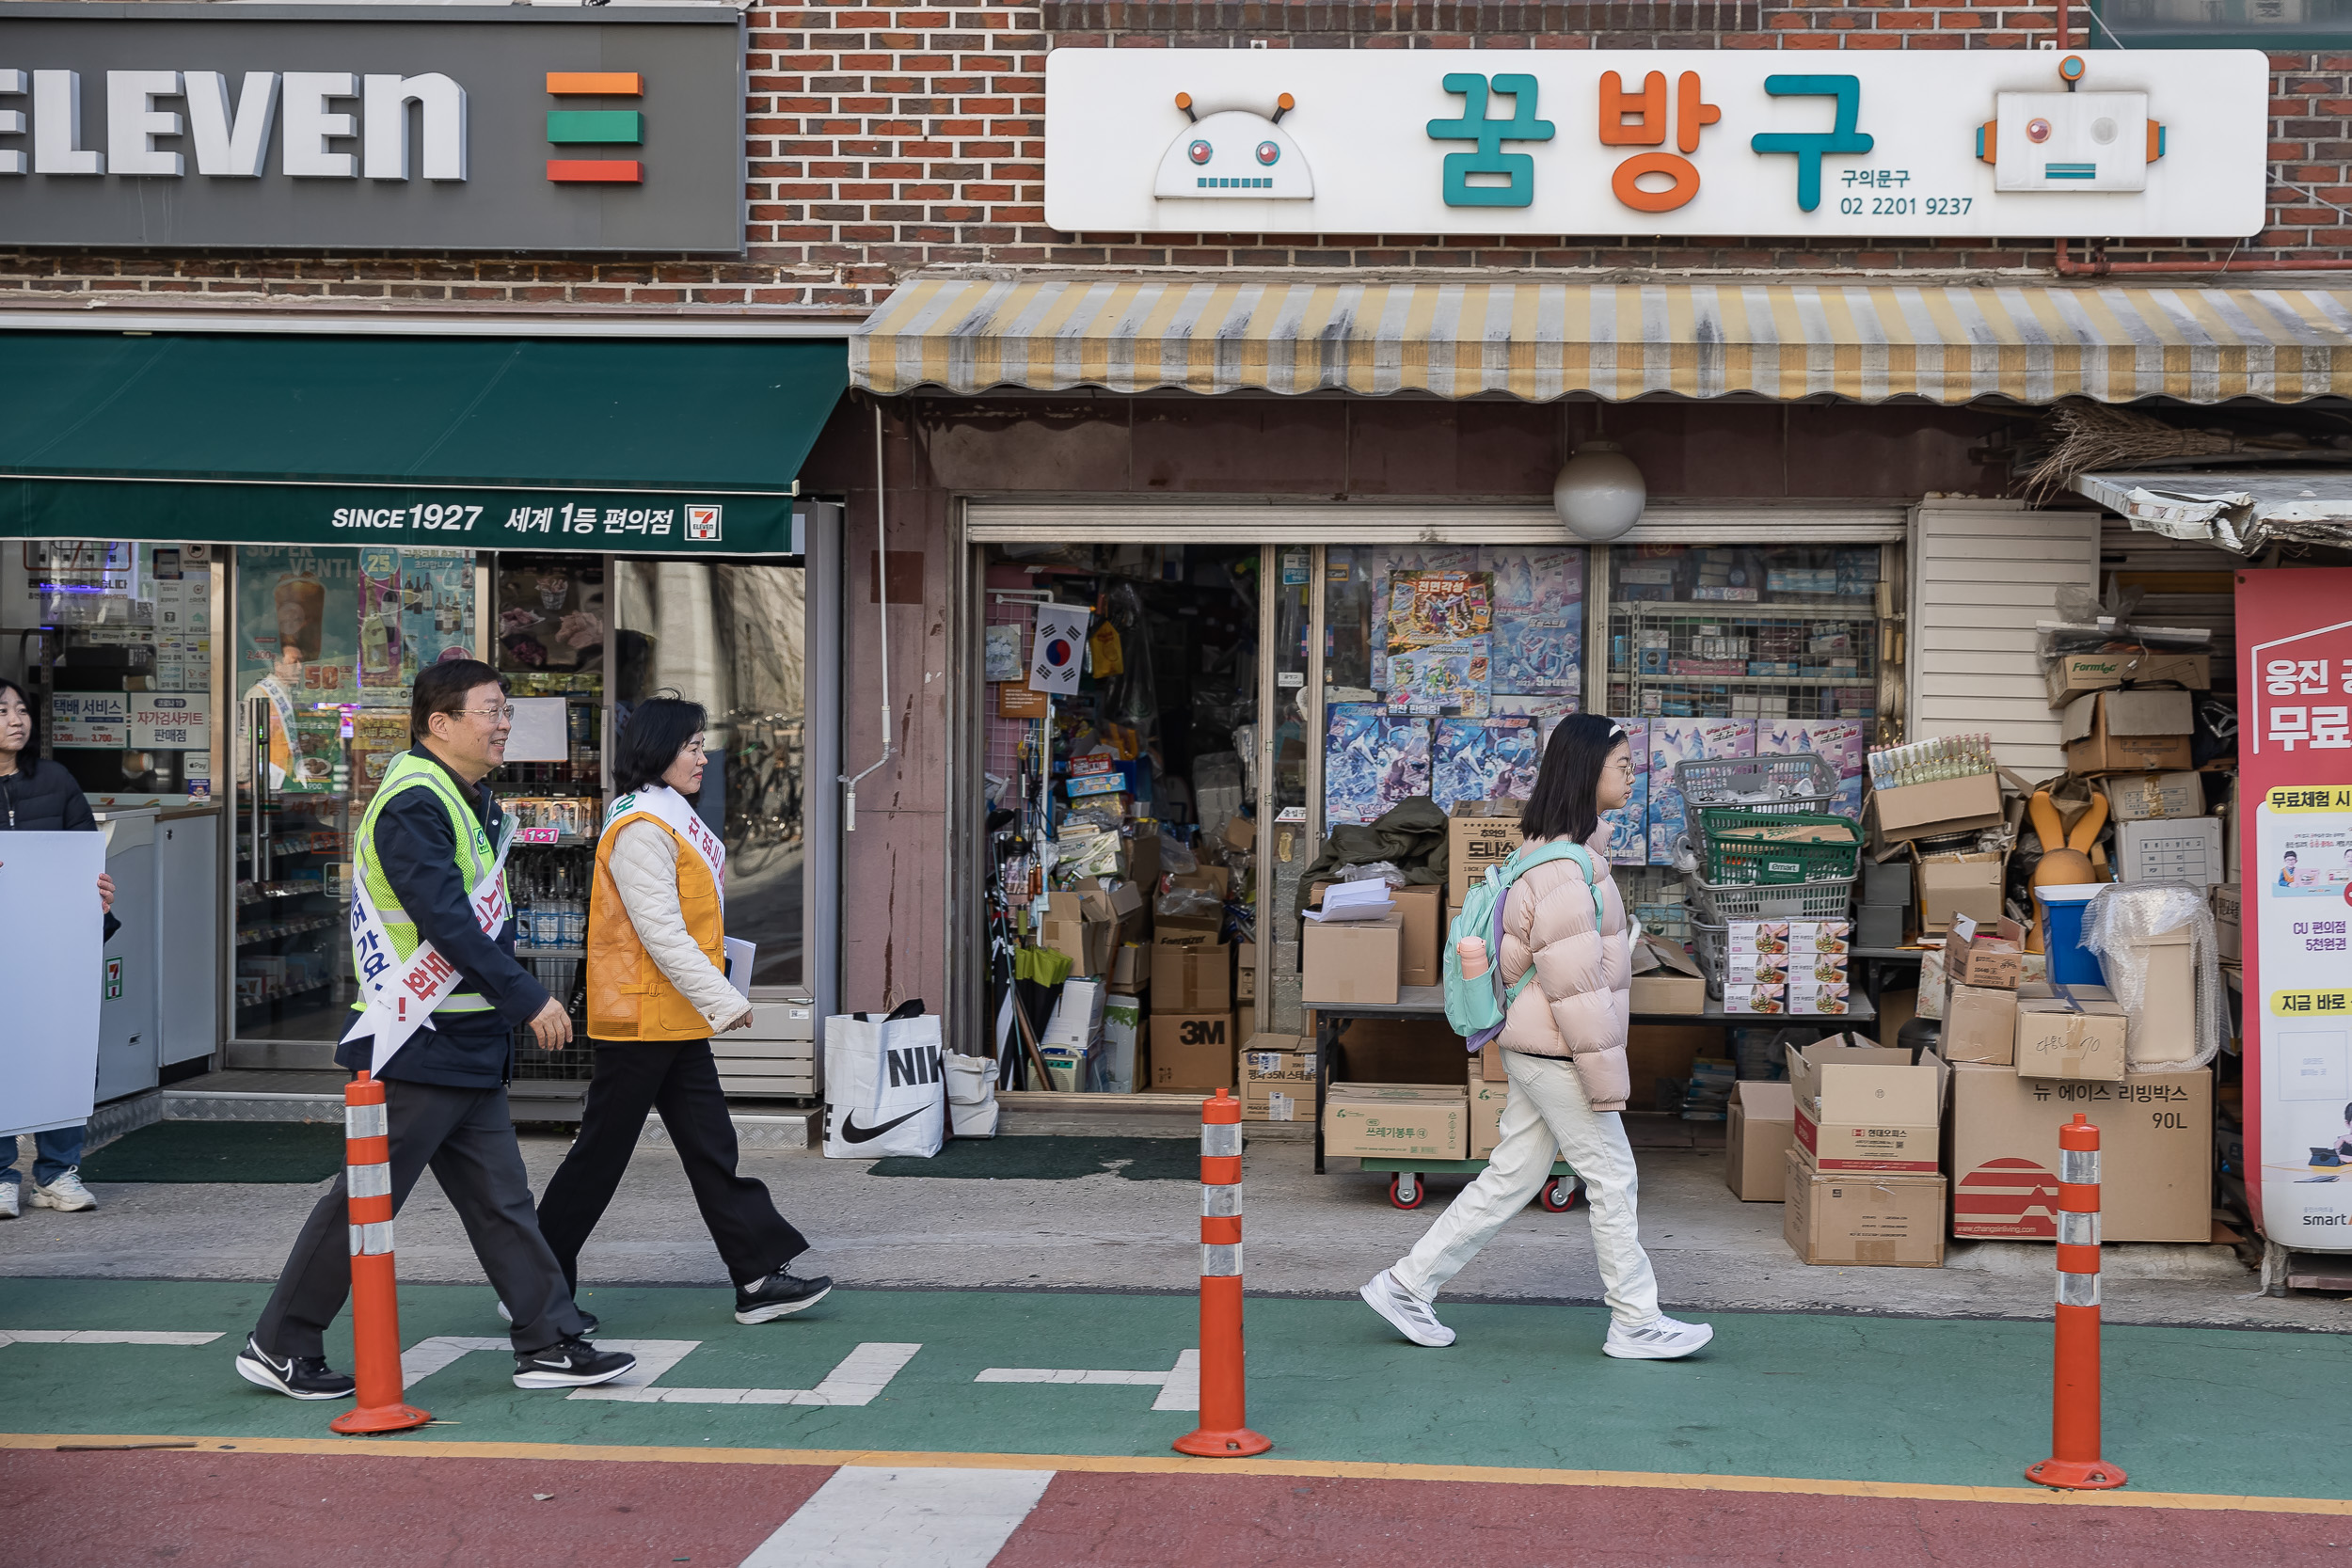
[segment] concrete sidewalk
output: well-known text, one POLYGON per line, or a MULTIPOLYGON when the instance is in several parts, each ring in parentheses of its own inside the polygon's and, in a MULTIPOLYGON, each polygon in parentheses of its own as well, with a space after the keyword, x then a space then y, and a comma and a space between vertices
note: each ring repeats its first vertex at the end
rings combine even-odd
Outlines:
MULTIPOLYGON (((869 1176, 867 1161, 828 1161, 814 1153, 745 1152, 741 1168, 764 1180, 815 1246, 799 1267, 853 1286, 1190 1291, 1197 1272, 1198 1188, 1187 1180, 1131 1180, 1110 1173, 1066 1180, 928 1180, 869 1176)), ((1806 1268, 1782 1242, 1780 1205, 1738 1203, 1723 1185, 1721 1150, 1641 1150, 1642 1229, 1670 1308, 1859 1311, 1946 1318, 2007 1317, 2046 1322, 2051 1302, 2052 1249, 2026 1243, 1952 1243, 1945 1269, 1806 1268)), ((269 1280, 320 1186, 96 1185, 97 1213, 34 1211, 0 1226, 0 1276, 269 1280)), ((1396 1212, 1385 1199, 1385 1178, 1348 1172, 1314 1177, 1304 1141, 1255 1139, 1248 1153, 1248 1285, 1252 1293, 1343 1297, 1412 1244, 1460 1184, 1439 1178, 1421 1211, 1396 1212)), ((2267 1299, 2227 1247, 2108 1247, 2105 1307, 2109 1322, 2343 1330, 2352 1323, 2334 1298, 2267 1299)), ((582 1262, 583 1284, 724 1284, 724 1275, 672 1150, 642 1148, 582 1262)), ((1448 1299, 1591 1302, 1601 1295, 1582 1206, 1559 1216, 1530 1208, 1452 1286, 1448 1299)), ((428 1176, 400 1217, 399 1260, 405 1282, 474 1284, 482 1277, 455 1217, 428 1176)), ((531 1134, 522 1141, 535 1188, 544 1184, 566 1148, 561 1136, 531 1134)))

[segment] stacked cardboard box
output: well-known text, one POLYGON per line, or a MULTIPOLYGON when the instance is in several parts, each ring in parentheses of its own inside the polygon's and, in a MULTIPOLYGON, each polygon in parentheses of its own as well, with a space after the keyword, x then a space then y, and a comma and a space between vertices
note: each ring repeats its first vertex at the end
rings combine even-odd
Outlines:
POLYGON ((2026 934, 2016 923, 2004 919, 1982 927, 1963 918, 1948 932, 1943 953, 1944 986, 1940 1054, 1947 1061, 2010 1066, 2016 1058, 2018 1000, 2026 934))
POLYGON ((1323 1128, 1327 1154, 1359 1157, 1458 1160, 1469 1158, 1469 1101, 1464 1088, 1438 1085, 1355 1083, 1335 1083, 1327 1089, 1323 1128))
POLYGON ((1393 912, 1378 919, 1360 921, 1307 921, 1302 937, 1301 1000, 1311 1006, 1319 1004, 1395 1004, 1398 1000, 1404 944, 1403 913, 1393 912))
POLYGON ((1942 1110, 1949 1069, 1931 1052, 1914 1066, 1909 1051, 1884 1049, 1858 1037, 1840 1037, 1788 1052, 1795 1142, 1786 1158, 1784 1236, 1807 1264, 1941 1266, 1947 1186, 1940 1166, 1942 1110))
POLYGON ((1296 1035, 1267 1034, 1255 1037, 1240 1053, 1240 1095, 1245 1121, 1289 1121, 1311 1118, 1317 1059, 1309 1040, 1296 1035))
POLYGON ((2101 1133, 2101 1234, 2106 1242, 2208 1243, 2212 1236, 2214 1120, 2213 1079, 2209 1070, 2128 1075, 2115 1082, 2069 1083, 2024 1076, 1997 1065, 1956 1064, 1952 1069, 1951 1161, 1954 1236, 2056 1241, 2058 1206, 2058 1130, 2079 1113, 2088 1117, 2101 1133))

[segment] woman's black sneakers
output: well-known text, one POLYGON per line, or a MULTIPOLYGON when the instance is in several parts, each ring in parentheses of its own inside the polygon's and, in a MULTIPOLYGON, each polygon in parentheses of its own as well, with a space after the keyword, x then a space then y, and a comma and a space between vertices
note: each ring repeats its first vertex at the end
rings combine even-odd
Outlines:
POLYGON ((273 1357, 260 1348, 250 1333, 234 1364, 239 1374, 251 1383, 298 1400, 318 1401, 350 1398, 356 1390, 356 1378, 331 1370, 323 1356, 273 1357))
POLYGON ((755 1324, 796 1313, 818 1303, 830 1291, 833 1283, 828 1275, 803 1280, 780 1270, 748 1286, 737 1286, 735 1319, 740 1324, 755 1324))
POLYGON ((516 1354, 513 1385, 523 1389, 586 1386, 610 1382, 635 1368, 637 1358, 626 1353, 600 1351, 583 1338, 566 1338, 538 1352, 516 1354))

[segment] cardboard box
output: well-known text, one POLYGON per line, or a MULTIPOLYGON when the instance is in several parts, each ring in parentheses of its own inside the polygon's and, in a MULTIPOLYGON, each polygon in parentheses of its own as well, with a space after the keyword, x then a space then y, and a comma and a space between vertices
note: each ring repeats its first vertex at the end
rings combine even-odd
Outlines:
POLYGON ((1235 999, 1239 1002, 1255 1002, 1257 990, 1258 943, 1251 942, 1235 943, 1236 962, 1235 999))
POLYGON ((1235 1015, 1235 1043, 1240 1046, 1248 1046, 1257 1036, 1257 1008, 1252 1006, 1236 1008, 1235 1015))
POLYGON ((2203 816, 2206 809, 2201 773, 2191 771, 2110 775, 2100 781, 2100 787, 2108 799, 2111 818, 2117 822, 2203 816))
POLYGON ((1073 978, 1065 981, 1047 1027, 1041 1037, 1041 1043, 1074 1047, 1083 1051, 1098 1037, 1103 1023, 1106 1002, 1106 982, 1073 978))
POLYGON ((1500 865, 1518 850, 1523 839, 1518 823, 1525 802, 1507 800, 1457 801, 1449 815, 1449 879, 1446 902, 1451 906, 1464 903, 1470 881, 1482 878, 1486 867, 1500 865))
POLYGON ((1409 1157, 1436 1160, 1468 1159, 1469 1101, 1462 1090, 1439 1091, 1444 1097, 1377 1100, 1353 1094, 1360 1085, 1333 1085, 1326 1101, 1323 1127, 1327 1155, 1383 1158, 1409 1157))
POLYGON ((1232 947, 1221 942, 1186 945, 1155 942, 1151 950, 1151 992, 1157 1010, 1177 1013, 1205 1013, 1230 1010, 1232 1005, 1232 947))
MULTIPOLYGON (((1451 1082, 1465 1055, 1462 1039, 1442 1017, 1435 1018, 1363 1018, 1340 1021, 1333 1069, 1350 1079, 1394 1083, 1451 1082)), ((1301 1031, 1311 1039, 1317 1038, 1319 1016, 1310 1009, 1301 1031)))
POLYGON ((2101 1233, 2106 1242, 2207 1243, 2210 1239, 2214 1150, 2213 1080, 2209 1069, 2173 1074, 2133 1074, 2117 1083, 2072 1083, 2023 1079, 2006 1069, 1971 1065, 1953 1068, 1951 1110, 1952 1234, 2055 1242, 2058 1196, 2058 1129, 2079 1112, 2101 1129, 2101 1233))
POLYGON ((2092 986, 2056 987, 2046 982, 2031 982, 2020 987, 2013 1071, 2020 1077, 2073 1080, 2119 1081, 2125 1076, 2127 1019, 2106 988, 2092 986))
POLYGON ((1151 976, 1151 947, 1129 943, 1120 945, 1114 953, 1108 975, 1109 987, 1113 993, 1130 996, 1139 995, 1149 988, 1151 976))
POLYGON ((2127 821, 2117 828, 2117 878, 2123 882, 2165 881, 2185 882, 2201 889, 2227 881, 2222 824, 2218 817, 2200 816, 2184 819, 2127 821))
POLYGON ((1467 1159, 1485 1159, 1490 1157, 1499 1142, 1501 1118, 1508 1094, 1509 1083, 1489 1081, 1484 1075, 1481 1063, 1474 1059, 1470 1062, 1468 1071, 1469 1124, 1467 1159))
POLYGON ((2014 988, 1988 988, 1953 983, 1947 991, 1938 1053, 1948 1063, 1967 1062, 2008 1067, 2014 1063, 2017 1030, 2018 995, 2014 988))
POLYGON ((1104 976, 1109 972, 1118 944, 1119 920, 1110 897, 1098 889, 1049 892, 1046 895, 1046 913, 1039 927, 1038 945, 1071 957, 1073 975, 1084 979, 1104 976))
POLYGON ((1989 927, 2002 920, 2005 857, 1995 854, 1971 853, 1922 859, 1916 868, 1920 897, 1921 934, 1947 932, 1956 917, 1965 916, 1989 927))
POLYGON ((1316 1072, 1315 1053, 1299 1036, 1268 1034, 1255 1037, 1239 1054, 1240 1095, 1244 1120, 1299 1120, 1311 1116, 1316 1072))
POLYGON ((1745 1081, 1736 1084, 1727 1112, 1726 1145, 1726 1180, 1732 1193, 1742 1201, 1783 1201, 1786 1196, 1786 1165, 1794 1146, 1794 1103, 1792 1086, 1786 1083, 1745 1081))
POLYGON ((2242 907, 2243 888, 2241 883, 2233 881, 2215 885, 2210 891, 2210 900, 2214 913, 2218 955, 2223 961, 2243 962, 2242 907))
POLYGON ((1442 918, 1442 888, 1432 882, 1391 889, 1401 923, 1399 981, 1401 986, 1434 986, 1441 984, 1440 945, 1446 927, 1442 918))
POLYGON ((1915 1067, 1907 1051, 1883 1048, 1855 1036, 1841 1036, 1811 1045, 1788 1048, 1789 1081, 1794 1100, 1795 1140, 1800 1157, 1818 1169, 1837 1173, 1934 1174, 1939 1168, 1940 1114, 1947 1068, 1932 1052, 1915 1067))
POLYGON ((1976 988, 2013 990, 2020 982, 2026 933, 2019 924, 2003 917, 1989 925, 1956 918, 1945 943, 1946 975, 1951 983, 1976 988))
POLYGON ((1398 1001, 1402 932, 1402 916, 1393 913, 1375 922, 1306 922, 1302 939, 1301 1000, 1308 1005, 1361 1003, 1392 1004, 1398 1001))
POLYGON ((1663 972, 1632 976, 1630 984, 1630 1013, 1635 1016, 1695 1015, 1707 1012, 1708 997, 1705 979, 1663 972))
POLYGON ((1880 837, 1891 842, 2001 824, 2005 819, 1997 776, 1988 773, 1957 779, 1876 791, 1869 797, 1880 837))
POLYGON ((1228 1010, 1189 1014, 1155 1011, 1149 1020, 1151 1084, 1154 1092, 1229 1089, 1234 1085, 1235 1047, 1232 1014, 1228 1010))
POLYGON ((2191 930, 2185 925, 2132 946, 2146 967, 2142 1006, 2137 1013, 2127 1014, 2126 1073, 2186 1070, 2196 1053, 2195 971, 2191 959, 2191 930))
POLYGON ((2179 771, 2192 767, 2193 698, 2187 691, 2168 689, 2103 690, 2077 698, 2065 708, 2061 730, 2069 769, 2078 774, 2143 771, 2179 771))
POLYGON ((1942 1175, 1852 1176, 1815 1171, 1793 1149, 1786 1158, 1784 1236, 1803 1262, 1815 1265, 1940 1267, 1943 1259, 1947 1186, 1942 1175))
POLYGON ((2049 707, 2061 707, 2083 693, 2125 685, 2176 685, 2193 690, 2210 689, 2212 656, 2205 654, 2112 652, 2061 655, 2045 667, 2045 689, 2049 707))

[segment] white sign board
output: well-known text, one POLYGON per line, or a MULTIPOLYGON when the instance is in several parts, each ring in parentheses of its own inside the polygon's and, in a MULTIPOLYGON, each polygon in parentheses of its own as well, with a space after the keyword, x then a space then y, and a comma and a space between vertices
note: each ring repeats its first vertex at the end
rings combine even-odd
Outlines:
POLYGON ((50 736, 52 746, 61 749, 125 749, 129 744, 129 705, 125 692, 56 692, 52 696, 50 736))
POLYGON ((558 763, 567 761, 570 755, 567 724, 567 700, 561 697, 513 698, 514 720, 503 755, 509 763, 558 763))
POLYGON ((0 994, 8 998, 9 1022, 0 1033, 0 1137, 87 1122, 94 1101, 103 963, 103 917, 95 883, 105 868, 106 837, 100 832, 21 832, 0 833, 0 994))
POLYGON ((133 749, 210 750, 210 696, 160 692, 143 692, 129 694, 129 744, 133 749))
POLYGON ((1087 232, 1788 236, 1817 239, 1904 236, 2252 236, 2265 221, 2269 61, 2258 51, 1987 51, 1800 54, 1741 51, 1283 51, 1064 49, 1047 56, 1045 215, 1056 230, 1087 232))

